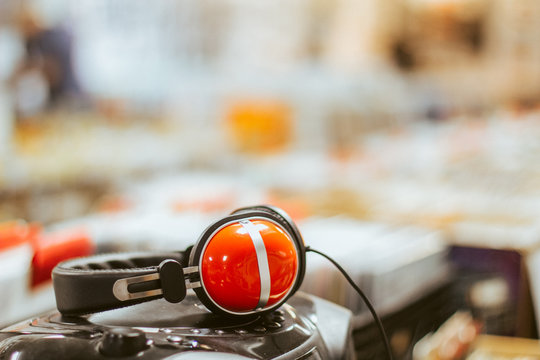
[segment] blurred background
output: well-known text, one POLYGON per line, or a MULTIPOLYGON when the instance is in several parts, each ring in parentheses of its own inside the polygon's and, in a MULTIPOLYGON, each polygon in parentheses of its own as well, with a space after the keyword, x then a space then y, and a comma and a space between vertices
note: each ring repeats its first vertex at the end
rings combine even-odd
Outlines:
MULTIPOLYGON (((266 0, 251 2, 240 0, 79 0, 0 0, 0 265, 1 269, 0 324, 5 325, 54 307, 49 272, 57 262, 68 257, 113 250, 180 249, 192 244, 208 224, 239 206, 266 203, 283 207, 298 222, 306 243, 332 254, 351 272, 382 312, 397 358, 490 358, 506 354, 490 336, 510 337, 508 348, 523 356, 540 353, 536 342, 521 348, 510 341, 516 337, 536 339, 540 301, 540 113, 540 2, 532 0, 266 0), (477 346, 458 332, 471 329, 482 341, 477 346)), ((330 265, 310 256, 304 290, 348 307, 356 313, 355 344, 360 359, 370 357, 382 350, 363 306, 330 265)))

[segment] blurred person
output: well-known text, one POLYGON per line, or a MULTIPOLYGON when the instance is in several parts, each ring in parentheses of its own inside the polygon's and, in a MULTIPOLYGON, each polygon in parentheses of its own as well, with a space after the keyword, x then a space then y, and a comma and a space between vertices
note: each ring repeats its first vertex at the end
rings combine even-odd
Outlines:
POLYGON ((72 56, 72 36, 65 28, 60 26, 46 27, 36 12, 27 7, 22 7, 17 18, 17 27, 23 38, 25 49, 25 54, 12 80, 14 89, 18 115, 23 117, 33 115, 42 110, 54 108, 60 105, 67 105, 75 103, 83 99, 81 88, 73 67, 72 56))

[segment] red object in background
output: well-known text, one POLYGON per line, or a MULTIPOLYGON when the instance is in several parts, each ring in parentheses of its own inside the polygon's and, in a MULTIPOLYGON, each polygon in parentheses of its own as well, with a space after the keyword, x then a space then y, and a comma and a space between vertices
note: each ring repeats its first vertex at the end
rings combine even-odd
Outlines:
POLYGON ((88 234, 82 230, 64 230, 51 233, 41 233, 34 237, 31 241, 34 251, 34 256, 32 262, 32 286, 38 285, 51 279, 51 273, 54 267, 60 262, 71 258, 90 255, 94 252, 94 246, 88 234))
POLYGON ((30 227, 24 222, 10 221, 8 222, 0 223, 0 252, 8 250, 14 247, 16 247, 28 242, 31 229, 35 229, 30 227))
POLYGON ((52 269, 60 262, 74 257, 90 255, 94 250, 94 246, 87 233, 81 230, 67 230, 51 233, 44 233, 40 224, 29 224, 19 221, 11 221, 0 223, 0 252, 7 251, 18 246, 29 244, 31 245, 34 253, 31 266, 32 277, 31 281, 32 287, 50 280, 52 269))

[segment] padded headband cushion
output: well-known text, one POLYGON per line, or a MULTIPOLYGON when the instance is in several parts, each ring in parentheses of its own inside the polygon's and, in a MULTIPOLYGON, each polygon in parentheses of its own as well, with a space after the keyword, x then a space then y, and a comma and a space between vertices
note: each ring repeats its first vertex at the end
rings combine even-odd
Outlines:
POLYGON ((99 255, 69 260, 58 264, 54 269, 52 275, 54 288, 58 310, 64 315, 80 315, 123 307, 159 298, 163 295, 123 301, 118 300, 114 295, 112 290, 115 282, 120 279, 130 277, 157 273, 159 264, 164 260, 171 259, 178 261, 182 266, 186 266, 188 257, 186 253, 181 252, 159 253, 145 253, 133 252, 131 253, 119 253, 99 255))

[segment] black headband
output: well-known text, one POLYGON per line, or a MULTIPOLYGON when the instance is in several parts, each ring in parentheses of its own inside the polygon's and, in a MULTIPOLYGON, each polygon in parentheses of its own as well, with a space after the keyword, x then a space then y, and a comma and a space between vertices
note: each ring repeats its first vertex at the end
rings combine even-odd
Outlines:
POLYGON ((163 297, 172 302, 179 302, 184 298, 186 286, 191 287, 196 284, 180 280, 192 270, 188 266, 189 250, 185 252, 155 253, 146 253, 140 252, 108 254, 76 259, 61 263, 54 270, 52 275, 58 310, 65 315, 78 315, 102 311, 127 306, 163 297))

